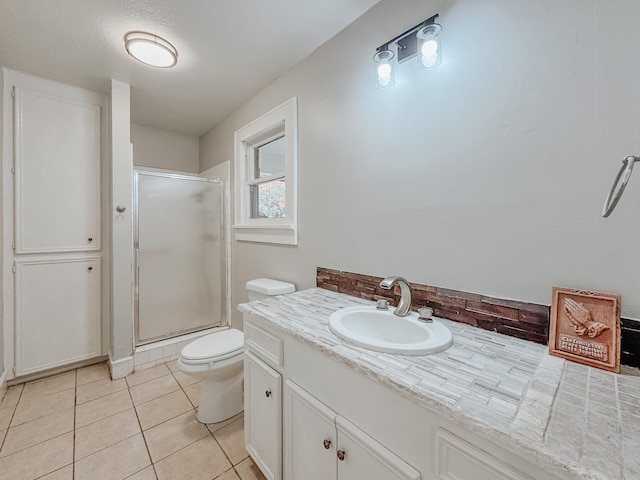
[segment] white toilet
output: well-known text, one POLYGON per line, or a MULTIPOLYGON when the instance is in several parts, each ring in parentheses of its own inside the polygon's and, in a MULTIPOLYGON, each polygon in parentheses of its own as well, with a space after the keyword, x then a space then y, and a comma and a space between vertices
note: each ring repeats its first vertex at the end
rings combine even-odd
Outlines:
MULTIPOLYGON (((183 348, 177 363, 178 370, 203 381, 197 416, 198 421, 205 423, 216 423, 227 419, 243 411, 243 358, 244 336, 242 331, 235 329, 227 329, 204 336, 190 343, 183 348)), ((271 296, 294 292, 296 288, 293 284, 265 278, 248 281, 246 285, 250 301, 266 298, 271 296)))

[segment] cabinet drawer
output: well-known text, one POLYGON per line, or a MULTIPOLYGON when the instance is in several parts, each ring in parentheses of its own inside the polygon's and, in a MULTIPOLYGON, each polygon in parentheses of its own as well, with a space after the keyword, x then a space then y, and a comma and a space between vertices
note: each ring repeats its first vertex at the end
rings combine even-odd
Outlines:
POLYGON ((437 433, 437 480, 533 480, 532 478, 514 469, 500 460, 445 430, 440 429, 437 433))
POLYGON ((252 323, 249 316, 245 316, 244 327, 245 343, 247 348, 257 355, 263 360, 269 364, 281 367, 284 365, 283 339, 252 323))

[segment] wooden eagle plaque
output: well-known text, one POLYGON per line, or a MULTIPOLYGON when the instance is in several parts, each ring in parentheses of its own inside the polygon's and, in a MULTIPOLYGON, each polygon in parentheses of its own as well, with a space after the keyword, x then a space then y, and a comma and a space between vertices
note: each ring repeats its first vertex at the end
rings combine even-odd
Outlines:
POLYGON ((553 287, 552 296, 549 353, 579 363, 618 373, 620 372, 620 311, 621 295, 553 287))

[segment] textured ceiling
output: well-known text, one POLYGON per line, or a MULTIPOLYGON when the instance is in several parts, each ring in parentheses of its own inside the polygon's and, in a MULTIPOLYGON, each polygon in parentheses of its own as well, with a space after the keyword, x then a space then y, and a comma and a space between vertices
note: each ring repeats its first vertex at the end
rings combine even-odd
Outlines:
POLYGON ((262 88, 277 78, 364 13, 379 0, 0 0, 0 66, 107 93, 110 78, 131 84, 132 122, 179 132, 200 135, 226 117, 262 88), (131 30, 144 30, 166 38, 177 48, 179 55, 178 66, 167 70, 147 67, 125 54, 123 36, 131 30))

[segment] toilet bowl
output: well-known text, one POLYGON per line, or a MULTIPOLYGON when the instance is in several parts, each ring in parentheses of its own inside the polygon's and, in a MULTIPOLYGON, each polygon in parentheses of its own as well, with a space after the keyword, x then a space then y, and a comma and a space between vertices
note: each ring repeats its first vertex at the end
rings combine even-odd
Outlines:
POLYGON ((190 343, 182 349, 177 365, 178 369, 184 373, 198 379, 202 380, 202 390, 198 408, 197 419, 202 423, 216 423, 227 419, 243 411, 243 356, 244 334, 238 329, 228 329, 204 336, 190 343))
MULTIPOLYGON (((244 336, 242 331, 232 328, 212 333, 199 338, 185 346, 182 350, 177 363, 178 369, 188 375, 202 380, 202 390, 198 408, 197 419, 202 423, 217 423, 234 416, 243 410, 243 359, 244 336)), ((295 285, 270 279, 262 278, 247 282, 246 287, 249 292, 249 300, 260 299, 295 291, 295 285)))

